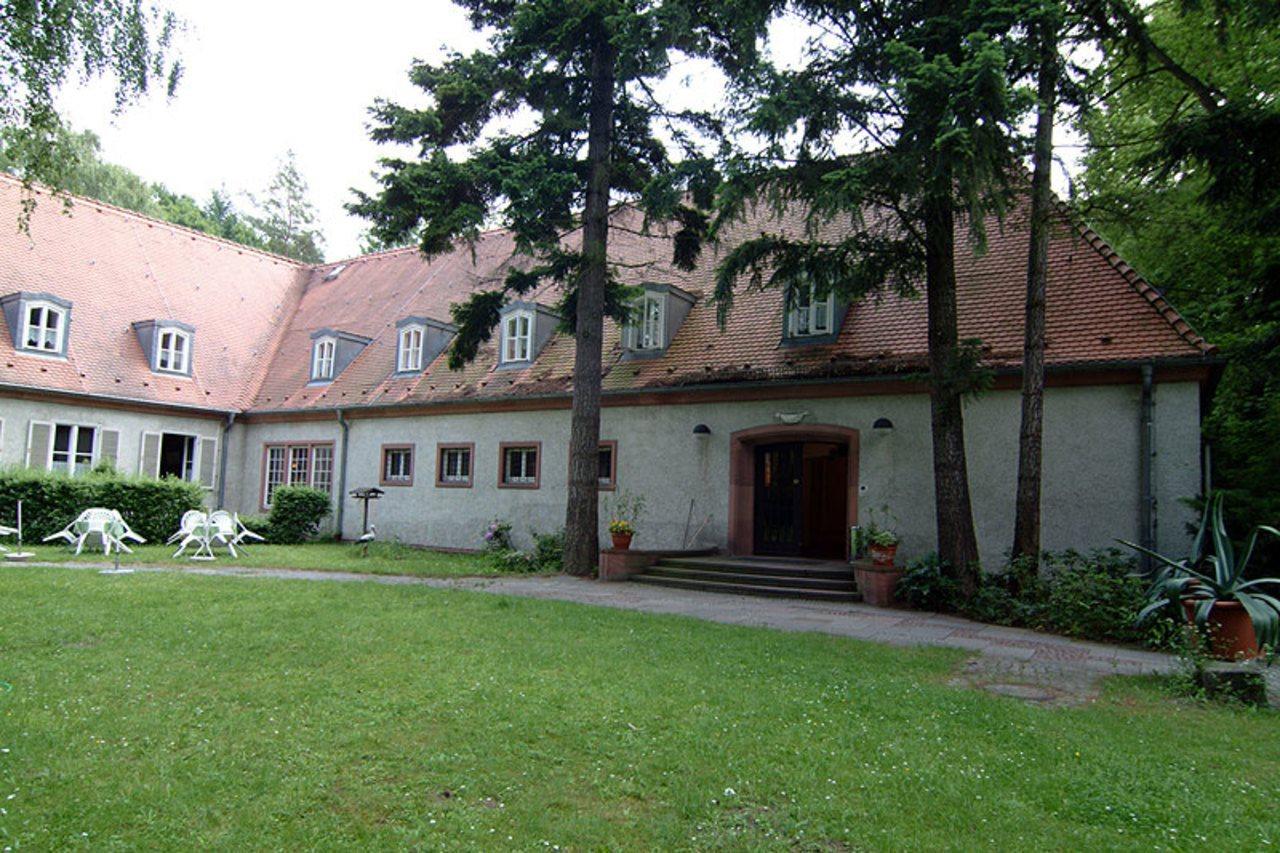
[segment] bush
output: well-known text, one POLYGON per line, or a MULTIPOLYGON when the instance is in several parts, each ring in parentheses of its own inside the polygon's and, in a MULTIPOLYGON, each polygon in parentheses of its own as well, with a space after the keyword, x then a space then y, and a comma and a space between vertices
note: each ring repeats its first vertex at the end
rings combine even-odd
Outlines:
POLYGON ((494 564, 500 571, 512 573, 560 572, 563 564, 564 536, 563 531, 549 534, 541 534, 535 531, 531 534, 535 544, 531 551, 521 551, 510 546, 503 548, 492 547, 488 549, 494 564))
POLYGON ((0 470, 0 525, 13 526, 16 522, 16 501, 23 500, 24 543, 36 543, 46 536, 61 530, 88 507, 103 507, 118 510, 132 530, 152 542, 162 542, 177 529, 183 512, 203 508, 203 491, 199 485, 174 478, 157 479, 123 476, 105 469, 74 477, 59 473, 17 468, 0 470))
POLYGON ((272 493, 272 504, 268 521, 270 542, 281 544, 295 544, 303 542, 315 536, 320 524, 330 511, 330 496, 326 491, 302 486, 279 487, 272 493))
POLYGON ((1161 645, 1175 629, 1166 620, 1153 629, 1137 627, 1134 620, 1144 604, 1145 581, 1136 575, 1133 561, 1114 548, 1084 554, 1074 551, 1044 554, 1038 569, 1031 561, 1014 560, 1001 573, 984 573, 977 593, 967 602, 960 597, 958 581, 931 555, 911 565, 896 588, 896 596, 910 607, 938 612, 958 612, 971 619, 996 624, 1027 627, 1095 641, 1134 642, 1161 645))
POLYGON ((272 541, 270 521, 269 517, 265 515, 249 515, 239 517, 241 522, 249 531, 263 537, 269 542, 272 541))

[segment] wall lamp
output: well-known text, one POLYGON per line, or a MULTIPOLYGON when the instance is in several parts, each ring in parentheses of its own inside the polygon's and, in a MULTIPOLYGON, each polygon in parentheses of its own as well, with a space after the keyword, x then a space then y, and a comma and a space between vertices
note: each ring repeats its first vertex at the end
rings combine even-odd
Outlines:
POLYGON ((695 425, 692 431, 694 436, 699 439, 705 439, 710 437, 711 433, 710 427, 705 424, 700 424, 695 425))
POLYGON ((875 420, 872 426, 872 429, 879 434, 889 434, 894 428, 894 424, 889 418, 882 417, 875 420))

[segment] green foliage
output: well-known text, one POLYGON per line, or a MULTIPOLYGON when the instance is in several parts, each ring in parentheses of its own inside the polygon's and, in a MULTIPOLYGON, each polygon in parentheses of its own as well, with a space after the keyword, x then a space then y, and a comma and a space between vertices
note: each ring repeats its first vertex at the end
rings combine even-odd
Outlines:
POLYGON ((271 182, 263 196, 253 199, 259 212, 249 220, 259 235, 265 250, 307 263, 319 263, 324 261, 322 247, 325 239, 314 226, 316 217, 315 209, 310 201, 308 184, 298 169, 294 152, 290 150, 285 153, 271 182))
POLYGON ((271 527, 269 515, 258 515, 243 515, 239 516, 241 523, 250 531, 263 537, 267 542, 271 542, 271 527))
MULTIPOLYGON (((1179 0, 1158 0, 1142 8, 1150 36, 1185 73, 1207 83, 1213 110, 1146 49, 1136 49, 1123 42, 1109 44, 1092 86, 1108 93, 1104 106, 1083 112, 1079 125, 1089 144, 1080 186, 1088 215, 1129 262, 1142 271, 1229 361, 1213 396, 1204 427, 1214 449, 1214 486, 1232 495, 1230 527, 1239 533, 1280 519, 1280 268, 1280 104, 1274 94, 1280 90, 1280 22, 1273 3, 1184 3, 1179 0)), ((1262 554, 1271 561, 1280 558, 1280 547, 1271 545, 1262 554)))
POLYGON ((163 541, 176 530, 184 511, 202 508, 203 491, 199 485, 174 478, 158 479, 122 476, 110 471, 95 471, 86 475, 71 477, 64 474, 24 468, 0 469, 0 525, 15 526, 17 501, 23 500, 24 543, 34 543, 62 529, 87 508, 100 507, 118 510, 134 532, 153 542, 163 541))
POLYGON ((939 562, 935 554, 913 563, 899 582, 895 592, 899 599, 913 608, 938 612, 954 612, 982 622, 1032 628, 1089 640, 1147 644, 1163 648, 1178 632, 1175 623, 1165 617, 1140 626, 1134 619, 1146 602, 1145 593, 1148 583, 1136 573, 1133 561, 1114 548, 1084 554, 1074 551, 1042 554, 1038 572, 1034 560, 1012 561, 1002 572, 985 574, 974 596, 966 602, 961 595, 958 582, 939 562))
POLYGON ((563 530, 554 533, 543 534, 536 531, 532 532, 534 545, 532 550, 524 551, 514 548, 508 540, 505 546, 497 546, 489 548, 490 557, 496 569, 501 572, 516 573, 558 572, 562 571, 565 539, 563 530))
POLYGON ((1261 533, 1280 539, 1280 531, 1270 526, 1258 526, 1250 534, 1241 552, 1237 554, 1226 528, 1224 509, 1225 494, 1217 493, 1211 495, 1189 555, 1175 560, 1133 543, 1121 543, 1156 560, 1146 598, 1146 605, 1136 618, 1139 623, 1179 606, 1184 599, 1196 602, 1194 620, 1199 629, 1206 629, 1213 607, 1221 601, 1237 601, 1249 615, 1260 646, 1280 647, 1280 600, 1265 591, 1269 588, 1280 588, 1280 577, 1251 578, 1248 572, 1261 533))
POLYGON ((320 524, 331 511, 330 495, 322 490, 301 486, 278 487, 272 494, 269 518, 269 541, 279 544, 292 544, 304 542, 316 535, 320 524))
POLYGON ((487 527, 483 535, 484 549, 492 551, 500 551, 512 549, 511 537, 512 525, 508 522, 495 518, 487 527))
MULTIPOLYGON (((6 2, 0 14, 0 126, 8 129, 6 146, 19 175, 29 181, 38 181, 61 189, 78 166, 79 150, 67 135, 56 105, 57 94, 71 78, 113 77, 117 112, 148 93, 154 83, 163 83, 172 96, 183 68, 169 53, 180 22, 158 5, 138 0, 57 0, 53 2, 6 2)), ((35 203, 28 198, 27 211, 35 203)))

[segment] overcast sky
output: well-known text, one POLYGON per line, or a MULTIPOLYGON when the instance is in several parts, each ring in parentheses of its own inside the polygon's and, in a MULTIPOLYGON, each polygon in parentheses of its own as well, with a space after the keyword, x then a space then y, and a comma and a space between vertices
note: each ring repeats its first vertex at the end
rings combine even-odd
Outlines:
MULTIPOLYGON (((225 185, 234 194, 265 188, 282 154, 291 148, 308 183, 324 236, 326 257, 332 261, 356 254, 365 223, 345 213, 351 186, 372 189, 371 173, 379 156, 392 153, 367 139, 367 110, 376 97, 421 104, 422 93, 408 83, 407 72, 414 58, 437 60, 448 50, 470 51, 483 44, 450 0, 370 0, 343 6, 293 0, 164 0, 187 25, 179 46, 186 73, 173 100, 159 94, 112 117, 110 84, 102 81, 64 91, 61 101, 65 118, 77 129, 91 129, 102 138, 104 159, 126 166, 143 177, 204 201, 211 190, 225 185)), ((682 106, 703 99, 720 88, 706 75, 690 67, 664 92, 682 106)), ((802 34, 784 25, 772 33, 775 56, 798 55, 802 34)), ((248 203, 237 195, 238 207, 248 203)))
POLYGON ((173 100, 158 95, 112 118, 110 86, 99 84, 66 90, 62 99, 65 118, 78 129, 91 129, 102 137, 104 158, 202 201, 223 183, 232 191, 260 190, 268 183, 280 156, 288 149, 294 150, 320 216, 328 259, 355 255, 364 223, 343 211, 352 186, 368 187, 380 148, 367 139, 367 109, 377 96, 409 101, 417 91, 406 79, 413 58, 437 58, 443 49, 471 50, 481 44, 458 9, 446 0, 367 0, 350 6, 276 0, 165 0, 188 25, 180 45, 185 74, 173 100))

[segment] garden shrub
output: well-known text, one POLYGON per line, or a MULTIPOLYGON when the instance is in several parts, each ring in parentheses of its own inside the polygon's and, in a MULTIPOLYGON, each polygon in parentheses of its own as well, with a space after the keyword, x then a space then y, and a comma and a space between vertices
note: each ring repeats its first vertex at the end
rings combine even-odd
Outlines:
POLYGON ((1161 646, 1176 629, 1171 622, 1162 622, 1154 628, 1136 626, 1135 619, 1143 604, 1146 581, 1137 575, 1133 560, 1114 548, 1084 553, 1073 551, 1043 554, 1038 570, 1030 560, 1014 560, 998 573, 983 573, 977 593, 967 601, 961 598, 958 583, 933 554, 914 563, 903 576, 895 591, 900 601, 913 608, 945 613, 954 611, 977 621, 1043 630, 1074 637, 1110 642, 1141 642, 1161 646))
POLYGON ((15 525, 17 500, 23 500, 24 542, 33 543, 62 529, 88 507, 103 507, 118 510, 132 530, 151 542, 162 542, 177 529, 183 512, 203 508, 204 493, 200 485, 173 478, 157 479, 122 475, 109 470, 99 470, 73 477, 65 474, 24 468, 0 469, 0 524, 11 526, 15 525))
POLYGON ((528 551, 518 550, 509 544, 509 525, 505 525, 506 529, 503 535, 508 544, 504 547, 491 546, 487 548, 495 567, 504 572, 514 573, 557 572, 561 571, 563 563, 564 539, 563 531, 547 534, 532 532, 534 547, 528 551))
POLYGON ((272 494, 272 505, 268 519, 269 531, 269 541, 279 544, 295 544, 303 542, 315 536, 320 524, 330 511, 330 496, 326 491, 304 486, 286 486, 277 488, 272 494))
POLYGON ((266 515, 243 515, 239 517, 240 521, 249 531, 265 538, 268 542, 272 541, 271 533, 270 518, 266 515))

